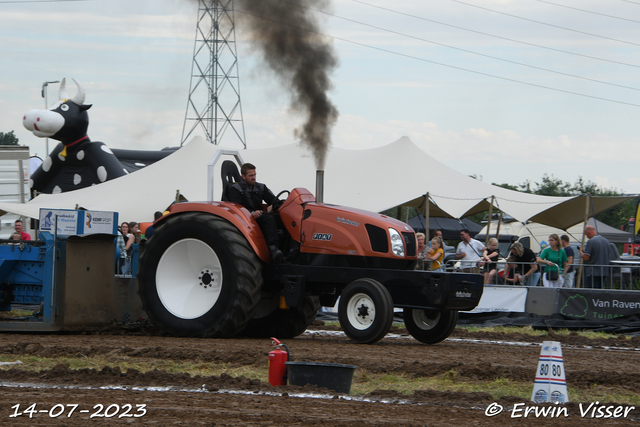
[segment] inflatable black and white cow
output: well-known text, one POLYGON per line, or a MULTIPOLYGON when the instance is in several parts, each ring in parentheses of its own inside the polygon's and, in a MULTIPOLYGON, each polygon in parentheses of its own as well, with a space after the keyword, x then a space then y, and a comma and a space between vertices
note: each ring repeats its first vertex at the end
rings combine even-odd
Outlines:
POLYGON ((71 100, 66 91, 66 79, 62 79, 59 92, 59 100, 47 110, 30 110, 23 116, 23 126, 39 137, 47 137, 60 141, 36 171, 32 173, 30 183, 32 191, 42 193, 61 193, 86 187, 129 174, 152 164, 175 152, 180 147, 171 147, 156 151, 117 149, 112 150, 101 142, 91 141, 87 135, 89 120, 87 110, 92 106, 84 104, 85 92, 82 86, 74 79, 79 91, 71 100))
POLYGON ((129 173, 105 143, 90 140, 87 134, 89 121, 87 110, 93 105, 84 105, 85 93, 80 83, 73 79, 78 88, 77 94, 70 100, 66 90, 66 79, 63 79, 59 90, 59 100, 47 110, 30 110, 23 117, 23 126, 39 137, 47 137, 61 141, 45 159, 42 164, 31 176, 30 184, 33 191, 48 193, 58 193, 86 187, 125 175, 129 173), (61 180, 59 175, 62 169, 68 172, 61 180))

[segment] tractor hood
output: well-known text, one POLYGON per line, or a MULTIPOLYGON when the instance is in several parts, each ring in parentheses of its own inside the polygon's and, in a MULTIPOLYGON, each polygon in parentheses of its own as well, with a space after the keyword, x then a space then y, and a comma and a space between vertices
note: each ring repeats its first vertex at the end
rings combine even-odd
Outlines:
POLYGON ((359 209, 315 202, 315 197, 305 189, 298 188, 293 190, 287 200, 280 209, 280 214, 284 224, 293 238, 301 243, 301 252, 403 259, 416 259, 416 240, 414 231, 409 225, 384 215, 359 209))

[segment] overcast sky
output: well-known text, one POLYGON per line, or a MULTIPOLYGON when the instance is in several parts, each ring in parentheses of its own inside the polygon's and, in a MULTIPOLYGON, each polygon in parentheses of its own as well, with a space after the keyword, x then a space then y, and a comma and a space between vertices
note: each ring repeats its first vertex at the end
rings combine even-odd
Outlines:
MULTIPOLYGON (((341 114, 332 135, 333 146, 351 149, 364 149, 388 144, 406 135, 429 155, 463 173, 480 177, 486 182, 518 184, 528 180, 536 182, 546 173, 572 183, 578 178, 629 193, 640 191, 640 0, 420 0, 333 0, 330 14, 318 15, 340 62, 332 75, 333 89, 329 96, 341 114)), ((112 148, 157 149, 180 144, 189 89, 197 13, 196 0, 130 0, 30 1, 0 0, 0 132, 15 131, 21 144, 30 145, 32 154, 45 155, 45 143, 22 127, 22 116, 28 109, 45 107, 41 92, 42 82, 67 78, 70 96, 75 93, 72 76, 85 86, 91 122, 88 133, 92 140, 103 141, 112 148)), ((289 107, 289 94, 263 66, 239 27, 237 34, 241 93, 248 148, 263 148, 295 142, 293 130, 301 120, 289 107)), ((429 170, 403 170, 402 164, 389 164, 398 170, 398 180, 429 180, 429 170)), ((58 84, 52 84, 48 92, 49 105, 57 100, 58 84)))

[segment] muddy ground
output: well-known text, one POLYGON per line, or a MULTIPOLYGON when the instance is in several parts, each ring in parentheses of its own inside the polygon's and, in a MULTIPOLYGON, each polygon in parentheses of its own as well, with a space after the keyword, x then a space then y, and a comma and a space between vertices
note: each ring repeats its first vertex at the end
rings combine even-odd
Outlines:
MULTIPOLYGON (((0 370, 0 424, 40 426, 128 425, 249 426, 491 426, 502 425, 535 426, 565 426, 640 425, 640 409, 628 409, 626 418, 594 418, 581 416, 580 403, 583 410, 593 402, 572 402, 565 406, 568 417, 534 416, 512 418, 509 411, 518 403, 534 405, 520 398, 506 397, 495 401, 489 394, 417 390, 409 396, 386 391, 374 392, 366 396, 341 395, 314 387, 283 386, 275 388, 256 379, 222 376, 193 378, 159 371, 143 373, 104 367, 74 371, 61 365, 51 370, 37 373, 15 368, 0 370), (502 412, 492 417, 486 413, 501 408, 502 412)), ((469 333, 458 328, 447 341, 431 346, 418 343, 401 329, 374 345, 355 344, 342 335, 329 335, 317 331, 327 329, 318 324, 311 332, 285 343, 291 348, 293 360, 337 363, 359 366, 353 381, 366 381, 365 373, 402 373, 417 377, 431 377, 455 370, 458 380, 489 381, 502 377, 524 382, 533 381, 543 338, 514 334, 469 333), (519 344, 500 344, 501 340, 519 344)), ((147 331, 109 330, 90 334, 0 334, 0 355, 11 355, 18 361, 22 355, 87 357, 95 355, 109 355, 145 361, 167 359, 221 364, 265 366, 270 340, 248 339, 184 339, 161 336, 147 331)), ((582 389, 603 386, 626 394, 637 393, 640 382, 640 336, 629 339, 590 340, 573 335, 566 337, 548 337, 562 342, 568 385, 582 389)))

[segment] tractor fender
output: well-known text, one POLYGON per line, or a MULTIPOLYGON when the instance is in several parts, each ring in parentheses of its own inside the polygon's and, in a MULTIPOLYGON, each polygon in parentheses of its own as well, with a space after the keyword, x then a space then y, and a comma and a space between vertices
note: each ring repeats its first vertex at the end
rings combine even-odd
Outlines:
POLYGON ((244 236, 258 257, 264 262, 270 262, 270 253, 264 236, 259 226, 248 210, 238 203, 210 201, 212 202, 185 202, 172 205, 170 209, 170 213, 157 220, 154 224, 156 228, 161 227, 168 218, 188 212, 200 212, 209 213, 224 219, 234 225, 244 236))

